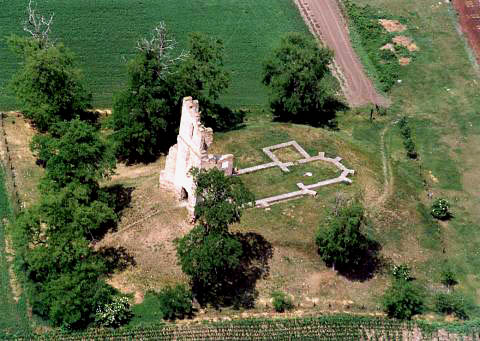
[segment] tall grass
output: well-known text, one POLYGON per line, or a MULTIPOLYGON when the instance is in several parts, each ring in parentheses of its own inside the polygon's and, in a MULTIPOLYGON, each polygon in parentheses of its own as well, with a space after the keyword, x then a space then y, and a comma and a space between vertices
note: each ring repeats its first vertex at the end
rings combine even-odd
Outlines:
POLYGON ((9 263, 7 259, 5 244, 6 232, 6 221, 12 217, 12 213, 4 182, 5 178, 4 168, 0 166, 0 339, 3 332, 4 333, 14 333, 20 331, 28 331, 28 319, 26 315, 26 304, 22 296, 17 304, 13 298, 10 284, 9 263))

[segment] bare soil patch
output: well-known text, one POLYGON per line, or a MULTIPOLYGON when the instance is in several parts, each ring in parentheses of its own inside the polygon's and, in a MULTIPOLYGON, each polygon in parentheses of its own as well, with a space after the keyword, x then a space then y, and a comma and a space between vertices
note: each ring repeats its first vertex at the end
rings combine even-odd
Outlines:
POLYGON ((403 66, 409 65, 411 61, 411 58, 405 57, 400 57, 399 60, 399 64, 403 66))
POLYGON ((187 281, 177 262, 174 240, 182 236, 192 228, 188 222, 188 213, 179 203, 171 192, 159 187, 158 176, 164 162, 163 157, 156 162, 147 166, 141 165, 130 167, 119 165, 117 173, 112 180, 112 184, 119 184, 131 189, 131 203, 123 212, 117 231, 110 232, 96 245, 97 249, 110 247, 121 248, 134 259, 134 265, 114 274, 109 282, 114 286, 126 293, 134 293, 136 301, 141 301, 145 292, 149 290, 158 290, 168 284, 187 281))
POLYGON ((411 52, 417 51, 418 49, 417 45, 415 44, 411 38, 401 35, 395 37, 391 40, 397 45, 402 46, 406 48, 411 52))
POLYGON ((21 114, 17 112, 9 112, 5 114, 4 123, 4 127, 7 143, 8 152, 13 166, 12 172, 15 179, 20 200, 25 207, 29 206, 37 200, 38 196, 37 186, 40 179, 43 175, 43 169, 35 164, 36 159, 30 150, 29 144, 36 132, 27 120, 25 120, 21 114))
POLYGON ((401 24, 398 20, 380 19, 379 18, 379 22, 384 28, 386 30, 389 32, 402 32, 406 30, 408 26, 401 24))

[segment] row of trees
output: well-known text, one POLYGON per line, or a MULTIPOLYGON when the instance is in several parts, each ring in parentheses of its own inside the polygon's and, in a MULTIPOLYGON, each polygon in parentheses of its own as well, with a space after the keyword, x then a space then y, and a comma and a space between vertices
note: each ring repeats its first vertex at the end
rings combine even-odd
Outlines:
MULTIPOLYGON (((202 122, 218 131, 227 130, 240 124, 244 118, 244 111, 234 111, 219 104, 218 100, 227 91, 231 81, 231 74, 224 68, 224 47, 222 41, 200 33, 193 33, 188 36, 188 51, 179 50, 176 42, 163 23, 153 30, 151 37, 142 39, 136 44, 137 54, 128 63, 128 84, 125 90, 115 95, 112 115, 108 125, 112 131, 110 138, 117 158, 128 163, 147 162, 153 161, 175 141, 180 118, 181 98, 191 96, 199 100, 202 106, 202 122)), ((31 120, 42 133, 48 131, 59 122, 78 118, 94 123, 96 118, 91 105, 92 97, 81 83, 81 71, 75 67, 73 54, 61 44, 51 42, 40 26, 27 32, 33 32, 33 40, 14 37, 9 38, 11 49, 24 58, 24 65, 11 82, 11 88, 16 95, 24 115, 31 120)), ((279 120, 316 125, 332 124, 335 112, 343 106, 335 97, 339 85, 328 69, 333 57, 332 51, 322 47, 312 38, 292 33, 282 38, 280 45, 264 63, 263 83, 270 88, 270 104, 274 117, 279 120)))
POLYGON ((97 311, 114 302, 116 291, 104 281, 112 267, 99 252, 92 250, 91 242, 104 230, 114 225, 118 218, 112 195, 98 183, 112 174, 116 163, 112 148, 101 135, 91 109, 91 97, 81 83, 81 73, 75 65, 72 54, 62 44, 49 41, 50 22, 39 16, 30 8, 29 26, 24 27, 33 35, 29 38, 13 37, 9 39, 10 45, 23 59, 23 67, 14 77, 11 83, 25 116, 33 121, 41 134, 36 135, 31 142, 31 149, 43 162, 45 173, 39 184, 40 198, 37 203, 21 212, 13 226, 13 235, 16 247, 16 264, 24 278, 25 288, 33 312, 55 325, 73 329, 82 328, 95 320, 97 311))

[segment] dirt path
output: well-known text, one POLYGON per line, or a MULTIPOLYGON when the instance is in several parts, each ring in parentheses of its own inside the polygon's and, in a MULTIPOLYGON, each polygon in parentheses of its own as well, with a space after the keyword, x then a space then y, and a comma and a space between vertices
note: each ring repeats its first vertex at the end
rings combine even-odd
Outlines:
POLYGON ((346 98, 350 105, 357 106, 373 103, 384 106, 388 105, 390 101, 377 93, 372 82, 367 76, 360 62, 351 45, 346 24, 338 4, 336 0, 294 0, 311 31, 316 35, 329 47, 334 51, 335 55, 334 61, 335 67, 334 72, 339 79, 346 98))

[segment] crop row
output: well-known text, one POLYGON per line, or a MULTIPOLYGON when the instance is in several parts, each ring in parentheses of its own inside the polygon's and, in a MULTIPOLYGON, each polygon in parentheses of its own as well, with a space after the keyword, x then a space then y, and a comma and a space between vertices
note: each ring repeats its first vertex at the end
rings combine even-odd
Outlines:
POLYGON ((17 335, 15 339, 60 340, 105 340, 109 339, 122 340, 219 340, 313 340, 373 340, 377 339, 386 340, 402 340, 406 337, 411 337, 412 333, 421 331, 415 323, 404 323, 400 321, 366 317, 335 315, 314 318, 267 320, 252 319, 236 321, 226 321, 215 323, 202 324, 172 325, 162 324, 145 327, 139 327, 132 329, 105 330, 90 330, 86 332, 69 334, 58 332, 53 332, 42 335, 17 335))

